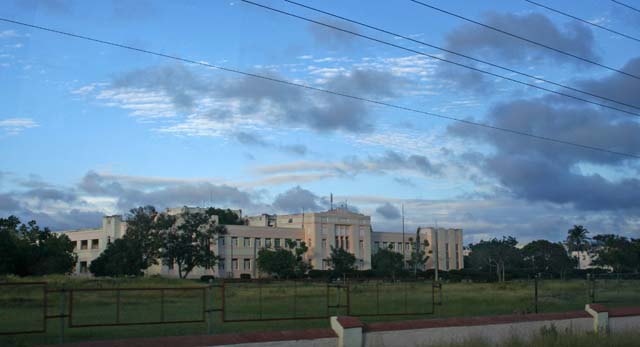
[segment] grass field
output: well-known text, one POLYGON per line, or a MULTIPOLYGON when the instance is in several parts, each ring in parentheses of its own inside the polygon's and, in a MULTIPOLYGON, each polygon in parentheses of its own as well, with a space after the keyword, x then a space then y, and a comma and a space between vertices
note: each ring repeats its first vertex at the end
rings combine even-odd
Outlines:
MULTIPOLYGON (((225 320, 243 320, 261 318, 305 318, 347 313, 347 304, 352 315, 360 315, 365 322, 464 316, 475 316, 534 312, 534 287, 531 281, 503 283, 444 283, 441 298, 436 292, 436 302, 442 301, 442 305, 432 306, 431 282, 397 283, 364 282, 351 284, 348 303, 346 290, 320 283, 271 282, 260 285, 253 283, 227 283, 225 290, 225 320), (394 314, 382 316, 366 316, 370 314, 394 314)), ((62 277, 29 278, 28 281, 47 281, 49 291, 74 288, 72 324, 144 323, 157 321, 200 320, 203 316, 203 306, 220 308, 223 294, 221 288, 206 289, 206 285, 197 281, 156 278, 105 280, 82 279, 62 277), (128 288, 172 288, 162 291, 125 290, 128 288), (88 288, 121 288, 120 294, 115 290, 81 291, 88 288), (120 300, 120 309, 115 305, 120 300)), ((18 330, 35 330, 43 328, 43 286, 0 286, 0 333, 18 330)), ((208 333, 208 322, 153 325, 82 327, 68 328, 66 319, 64 325, 64 341, 76 341, 151 336, 168 336, 208 333)), ((539 281, 538 294, 538 312, 552 312, 582 310, 589 299, 586 282, 581 280, 559 281, 539 281)), ((223 322, 220 312, 213 312, 211 325, 215 333, 328 327, 328 319, 306 319, 248 322, 223 322)), ((598 282, 596 299, 608 306, 640 306, 640 280, 610 280, 598 282)), ((0 346, 27 345, 59 342, 60 318, 48 319, 46 333, 12 336, 0 336, 0 346)), ((69 295, 51 291, 47 296, 47 315, 57 315, 66 311, 69 295)), ((11 282, 27 280, 11 278, 11 282)))

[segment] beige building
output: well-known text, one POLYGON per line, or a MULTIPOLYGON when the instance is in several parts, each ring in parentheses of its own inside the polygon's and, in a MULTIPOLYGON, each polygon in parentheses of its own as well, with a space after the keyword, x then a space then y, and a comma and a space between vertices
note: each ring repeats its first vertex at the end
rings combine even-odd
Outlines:
MULTIPOLYGON (((429 244, 425 251, 430 255, 424 268, 433 269, 436 263, 440 270, 462 269, 463 265, 462 229, 426 228, 419 228, 417 232, 407 232, 404 236, 399 232, 372 232, 371 217, 341 208, 337 208, 324 212, 284 215, 266 215, 252 216, 244 218, 246 225, 227 225, 228 234, 219 236, 212 246, 215 253, 223 258, 216 269, 210 270, 199 268, 194 269, 189 276, 195 278, 205 275, 213 275, 217 277, 238 277, 242 274, 249 274, 253 279, 260 276, 256 264, 258 251, 262 248, 273 248, 286 247, 287 241, 304 242, 309 248, 306 257, 314 269, 329 270, 325 259, 329 257, 331 246, 343 248, 355 255, 357 268, 364 270, 371 268, 371 255, 383 247, 406 255, 404 259, 409 260, 418 233, 422 244, 425 239, 429 244)), ((75 274, 88 274, 88 266, 106 247, 112 240, 122 237, 126 231, 126 224, 120 215, 103 217, 102 228, 79 230, 63 231, 75 244, 78 257, 75 274)), ((162 265, 157 265, 147 269, 147 274, 160 274, 168 276, 177 276, 177 269, 162 265)), ((185 211, 194 212, 204 211, 205 209, 184 207, 180 208, 167 209, 166 213, 175 215, 185 211)), ((235 211, 242 218, 242 211, 235 211)))

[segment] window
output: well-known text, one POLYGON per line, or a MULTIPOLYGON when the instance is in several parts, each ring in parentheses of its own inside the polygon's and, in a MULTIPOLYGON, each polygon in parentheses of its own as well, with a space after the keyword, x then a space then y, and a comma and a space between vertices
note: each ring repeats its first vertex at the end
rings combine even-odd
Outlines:
POLYGON ((383 242, 383 249, 388 249, 388 243, 387 242, 383 242))
POLYGON ((336 248, 339 247, 339 238, 337 235, 335 238, 335 243, 334 245, 336 248))
POLYGON ((108 244, 111 244, 111 236, 108 236, 107 241, 108 244))
POLYGON ((245 258, 244 261, 244 270, 251 270, 251 259, 247 258, 245 258))
POLYGON ((293 221, 292 217, 291 219, 290 217, 288 220, 288 223, 292 223, 293 221))
POLYGON ((219 261, 218 265, 219 271, 219 272, 223 272, 225 268, 225 260, 226 259, 222 258, 219 261))
POLYGON ((322 239, 322 249, 326 249, 327 248, 326 239, 322 239))
POLYGON ((311 237, 310 239, 309 237, 308 242, 306 246, 310 247, 309 248, 312 246, 311 237))
POLYGON ((291 244, 291 239, 287 239, 289 238, 285 239, 285 243, 284 246, 285 248, 289 248, 290 242, 291 244))
POLYGON ((220 246, 224 246, 225 244, 225 237, 223 236, 218 238, 218 243, 220 246))
POLYGON ((271 248, 272 246, 272 239, 270 238, 266 238, 265 241, 265 247, 267 248, 271 248))
POLYGON ((274 244, 275 248, 280 248, 281 246, 281 239, 277 238, 274 239, 274 244))
POLYGON ((80 273, 87 273, 88 271, 88 266, 86 261, 81 261, 80 264, 80 273))
POLYGON ((77 250, 77 241, 72 241, 72 243, 74 251, 77 250))
POLYGON ((405 243, 405 249, 406 251, 410 251, 411 247, 410 249, 410 243, 406 242, 408 243, 405 243))
POLYGON ((362 251, 364 251, 364 242, 365 241, 361 240, 359 242, 359 249, 362 251))
POLYGON ((447 243, 445 243, 445 270, 448 271, 450 267, 450 259, 449 254, 450 256, 449 249, 449 244, 447 243))
POLYGON ((255 241, 255 246, 256 248, 260 248, 261 246, 261 239, 259 238, 255 238, 254 243, 255 241))
POLYGON ((376 251, 380 249, 380 243, 379 241, 375 241, 374 244, 374 250, 376 250, 376 251))
POLYGON ((237 247, 238 245, 238 238, 236 237, 232 237, 232 247, 237 247))
POLYGON ((232 258, 232 269, 234 270, 238 270, 238 259, 234 258, 233 260, 232 258))
POLYGON ((93 239, 91 242, 91 249, 99 249, 99 239, 93 239))
POLYGON ((323 259, 322 262, 322 270, 326 270, 328 267, 328 265, 327 260, 323 259))
POLYGON ((81 250, 85 250, 88 249, 88 240, 82 240, 81 243, 81 250))
POLYGON ((348 250, 349 250, 349 237, 347 237, 349 236, 345 237, 345 249, 348 250))
POLYGON ((302 241, 301 239, 296 239, 296 246, 300 246, 301 245, 302 241))
POLYGON ((251 247, 250 237, 249 239, 249 237, 245 237, 243 240, 243 246, 246 247, 251 247))
POLYGON ((457 270, 460 267, 459 262, 459 248, 458 244, 455 244, 455 266, 457 270))
POLYGON ((394 249, 395 244, 394 242, 390 242, 388 248, 389 246, 389 250, 393 251, 394 249))

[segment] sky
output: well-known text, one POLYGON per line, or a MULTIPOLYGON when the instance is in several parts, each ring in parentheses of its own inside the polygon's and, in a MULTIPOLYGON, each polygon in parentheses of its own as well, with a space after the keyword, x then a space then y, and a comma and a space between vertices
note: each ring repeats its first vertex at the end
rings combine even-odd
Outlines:
MULTIPOLYGON (((13 214, 59 231, 99 226, 103 214, 124 214, 133 207, 150 204, 160 209, 184 205, 241 208, 245 214, 302 212, 327 210, 331 192, 336 203, 371 216, 374 231, 400 231, 403 204, 406 230, 433 225, 463 228, 466 243, 513 234, 521 243, 537 239, 562 240, 574 223, 586 226, 592 234, 611 233, 640 238, 640 159, 558 144, 215 69, 0 21, 0 218, 13 214)), ((256 2, 388 43, 376 42, 236 0, 198 1, 142 1, 7 0, 0 10, 0 17, 178 57, 408 108, 640 156, 640 43, 521 1, 465 1, 423 0, 427 4, 485 23, 578 57, 582 60, 516 39, 408 0, 376 1, 298 0, 304 4, 394 33, 386 34, 280 0, 260 0, 256 2), (550 92, 452 64, 443 59, 564 94, 550 92), (455 53, 512 69, 507 71, 459 56, 455 53)), ((640 38, 640 14, 610 1, 585 0, 542 3, 599 25, 640 38)))

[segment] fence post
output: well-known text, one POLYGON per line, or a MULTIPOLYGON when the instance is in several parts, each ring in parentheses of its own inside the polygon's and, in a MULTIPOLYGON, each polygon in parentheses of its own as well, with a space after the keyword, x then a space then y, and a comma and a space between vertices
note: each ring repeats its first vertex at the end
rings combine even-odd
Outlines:
POLYGON ((294 293, 293 297, 294 301, 293 316, 295 319, 297 315, 297 280, 294 280, 294 293))
MULTIPOLYGON (((64 343, 64 326, 66 314, 66 293, 64 286, 63 287, 60 293, 60 308, 59 313, 60 317, 59 322, 59 342, 60 344, 64 343)), ((68 319, 71 319, 70 315, 68 319)))
POLYGON ((207 335, 211 335, 213 331, 212 311, 213 307, 213 288, 212 279, 209 279, 209 284, 206 290, 208 291, 208 299, 206 303, 205 309, 207 310, 207 335))
POLYGON ((120 299, 121 301, 120 294, 121 294, 119 288, 116 292, 116 323, 120 323, 120 299))
POLYGON ((376 312, 379 316, 380 312, 379 293, 379 285, 380 283, 378 279, 376 282, 376 312))
POLYGON ((534 275, 534 307, 535 313, 538 313, 538 275, 534 275))

